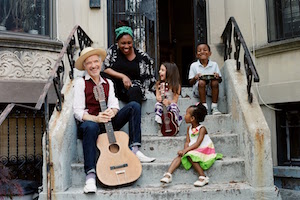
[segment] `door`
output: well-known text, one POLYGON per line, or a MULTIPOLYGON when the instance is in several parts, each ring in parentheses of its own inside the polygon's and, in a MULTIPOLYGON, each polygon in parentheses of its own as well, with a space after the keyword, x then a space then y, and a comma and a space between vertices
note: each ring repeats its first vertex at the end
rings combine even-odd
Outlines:
POLYGON ((201 0, 158 0, 158 15, 159 27, 158 31, 159 39, 159 47, 160 63, 166 62, 175 62, 177 65, 181 76, 182 86, 189 86, 188 77, 189 67, 191 63, 195 60, 195 50, 197 43, 202 42, 206 42, 206 5, 205 1, 201 0))
POLYGON ((160 64, 164 62, 175 62, 177 65, 181 76, 182 86, 188 86, 188 78, 189 66, 195 59, 195 48, 198 42, 206 42, 207 38, 206 27, 206 0, 142 0, 107 0, 108 10, 108 44, 110 45, 115 42, 114 37, 115 24, 120 20, 128 20, 134 32, 134 36, 135 46, 147 52, 155 61, 155 71, 157 75, 160 64))

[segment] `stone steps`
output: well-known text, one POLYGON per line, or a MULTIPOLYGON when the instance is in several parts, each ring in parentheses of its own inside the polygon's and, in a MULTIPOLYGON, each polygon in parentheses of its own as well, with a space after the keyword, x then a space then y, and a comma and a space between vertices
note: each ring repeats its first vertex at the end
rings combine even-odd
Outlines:
MULTIPOLYGON (((215 184, 221 183, 240 182, 244 181, 245 176, 244 161, 239 158, 228 158, 226 157, 221 160, 217 160, 212 167, 205 172, 208 177, 210 177, 210 183, 215 184)), ((142 187, 155 186, 160 185, 160 180, 165 172, 166 172, 172 160, 172 157, 167 160, 161 160, 159 157, 155 162, 151 163, 143 163, 142 166, 143 169, 141 177, 130 187, 142 187)), ((191 184, 197 180, 198 175, 191 169, 187 171, 181 166, 174 172, 173 180, 173 184, 191 184)), ((83 163, 75 163, 71 165, 72 171, 72 187, 83 187, 85 182, 85 176, 83 167, 83 163)))
MULTIPOLYGON (((147 152, 147 156, 152 157, 163 159, 167 159, 172 158, 177 155, 177 152, 183 148, 186 137, 184 136, 169 137, 147 136, 143 136, 143 141, 141 149, 142 152, 147 152)), ((209 134, 214 144, 217 153, 222 153, 226 157, 239 157, 238 144, 238 135, 231 133, 225 133, 223 134, 209 134)))
MULTIPOLYGON (((207 129, 208 133, 231 132, 232 128, 231 127, 231 115, 229 114, 224 114, 220 115, 216 115, 216 116, 211 115, 207 115, 204 122, 201 124, 205 125, 206 129, 207 129)), ((154 119, 155 115, 154 113, 150 113, 152 114, 142 116, 141 123, 142 132, 142 136, 147 135, 158 135, 158 133, 159 127, 157 123, 154 119)), ((183 136, 185 136, 187 132, 187 127, 190 125, 183 120, 180 126, 180 129, 178 135, 183 136)), ((126 132, 129 130, 125 127, 123 130, 126 132)))
POLYGON ((121 200, 144 199, 159 199, 170 200, 193 199, 211 199, 234 200, 249 200, 256 199, 252 189, 247 183, 241 182, 236 183, 232 182, 233 183, 220 184, 216 184, 210 183, 204 187, 195 187, 191 184, 171 184, 167 185, 152 186, 141 188, 138 187, 134 188, 130 186, 117 188, 107 188, 105 189, 98 187, 99 188, 96 194, 92 194, 88 195, 84 194, 82 188, 75 188, 73 187, 63 192, 57 192, 55 195, 56 199, 91 200, 99 200, 97 199, 106 200, 116 200, 123 199, 121 200))
MULTIPOLYGON (((152 157, 163 160, 167 160, 174 157, 181 148, 183 148, 186 137, 184 136, 166 137, 162 137, 151 135, 147 135, 142 137, 142 144, 141 151, 144 152, 147 156, 152 157)), ((209 134, 214 144, 217 153, 222 153, 226 157, 239 157, 238 142, 238 135, 231 133, 212 133, 214 134, 209 134)), ((78 140, 78 162, 83 164, 83 159, 82 144, 80 140, 78 140)))

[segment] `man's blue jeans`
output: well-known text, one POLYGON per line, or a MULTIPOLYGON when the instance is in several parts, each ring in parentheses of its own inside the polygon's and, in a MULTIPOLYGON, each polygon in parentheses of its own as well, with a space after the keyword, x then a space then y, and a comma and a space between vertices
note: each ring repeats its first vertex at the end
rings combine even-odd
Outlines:
MULTIPOLYGON (((112 123, 115 131, 119 130, 129 121, 129 146, 141 146, 141 105, 134 101, 132 101, 125 105, 117 114, 112 120, 112 123)), ((101 129, 105 127, 95 122, 88 121, 83 121, 79 126, 79 131, 82 133, 83 137, 82 141, 83 145, 84 161, 84 169, 86 173, 91 171, 95 172, 96 164, 97 160, 96 156, 97 156, 98 149, 96 146, 96 142, 99 134, 106 131, 101 129)))

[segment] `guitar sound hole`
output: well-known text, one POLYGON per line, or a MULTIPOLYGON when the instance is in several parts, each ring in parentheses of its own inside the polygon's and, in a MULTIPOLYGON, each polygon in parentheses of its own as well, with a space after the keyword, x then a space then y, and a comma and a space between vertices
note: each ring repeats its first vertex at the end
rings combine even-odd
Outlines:
POLYGON ((119 145, 115 144, 111 144, 109 147, 110 152, 115 153, 117 153, 119 150, 119 145))

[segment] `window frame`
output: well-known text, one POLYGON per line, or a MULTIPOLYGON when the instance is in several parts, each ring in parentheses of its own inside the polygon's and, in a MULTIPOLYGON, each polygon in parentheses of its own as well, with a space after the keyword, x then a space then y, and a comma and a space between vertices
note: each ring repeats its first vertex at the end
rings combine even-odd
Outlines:
POLYGON ((3 37, 12 37, 17 39, 18 38, 27 38, 31 40, 52 40, 56 38, 57 36, 57 32, 56 34, 57 28, 57 24, 55 24, 57 18, 56 13, 57 15, 56 7, 57 3, 56 0, 46 0, 46 3, 48 3, 49 9, 49 22, 48 26, 49 30, 49 34, 47 35, 35 34, 31 34, 27 32, 16 32, 9 30, 0 30, 0 38, 3 37))

